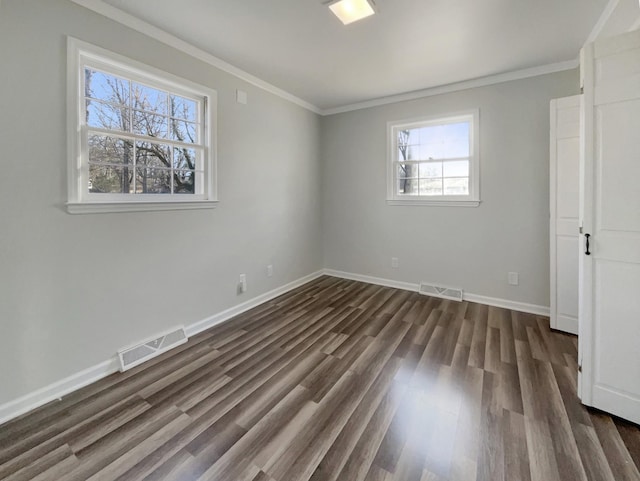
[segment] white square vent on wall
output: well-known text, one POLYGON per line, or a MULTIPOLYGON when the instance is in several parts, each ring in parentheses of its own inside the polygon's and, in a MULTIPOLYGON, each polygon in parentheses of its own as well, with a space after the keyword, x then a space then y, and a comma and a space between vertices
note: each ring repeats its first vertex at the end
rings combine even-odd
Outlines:
POLYGON ((157 356, 188 341, 186 333, 182 325, 171 330, 135 344, 135 345, 117 351, 120 364, 120 371, 123 372, 141 364, 148 360, 157 356))

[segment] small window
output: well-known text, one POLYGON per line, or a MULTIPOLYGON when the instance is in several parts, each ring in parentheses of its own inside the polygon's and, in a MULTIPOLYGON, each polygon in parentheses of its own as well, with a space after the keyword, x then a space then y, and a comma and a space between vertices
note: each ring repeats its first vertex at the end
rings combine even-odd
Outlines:
POLYGON ((389 123, 388 204, 454 205, 477 206, 480 200, 479 195, 478 110, 470 112, 444 117, 389 123))
POLYGON ((69 116, 70 140, 69 211, 73 213, 138 210, 162 210, 211 207, 216 200, 215 157, 215 91, 74 39, 69 39, 70 104, 74 107, 69 116))

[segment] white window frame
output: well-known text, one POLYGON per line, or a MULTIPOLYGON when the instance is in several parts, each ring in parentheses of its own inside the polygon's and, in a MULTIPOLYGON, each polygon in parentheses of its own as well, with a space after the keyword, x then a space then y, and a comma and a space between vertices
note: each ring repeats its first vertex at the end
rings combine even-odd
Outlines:
POLYGON ((457 206, 462 207, 477 207, 480 203, 480 173, 479 126, 479 108, 452 114, 446 114, 407 120, 391 121, 387 124, 388 139, 387 176, 387 205, 394 205, 457 206), (399 161, 398 157, 398 133, 403 130, 469 121, 471 125, 470 131, 469 180, 469 195, 444 195, 440 196, 412 195, 400 195, 397 190, 398 178, 396 165, 399 161))
POLYGON ((171 210, 214 208, 217 204, 217 180, 216 157, 217 137, 216 132, 217 92, 209 88, 74 38, 67 37, 67 90, 68 166, 68 191, 67 212, 74 214, 113 212, 171 210), (89 181, 87 134, 84 99, 84 67, 94 68, 198 101, 200 108, 200 134, 204 144, 203 161, 203 194, 102 194, 90 193, 88 187, 89 181))

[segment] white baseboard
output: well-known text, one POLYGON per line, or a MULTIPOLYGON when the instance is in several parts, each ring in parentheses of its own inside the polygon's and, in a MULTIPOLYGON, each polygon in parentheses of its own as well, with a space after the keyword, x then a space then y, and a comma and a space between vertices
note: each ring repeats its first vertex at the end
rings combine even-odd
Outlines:
POLYGON ((320 277, 324 274, 323 270, 320 270, 258 296, 238 305, 205 319, 192 324, 185 328, 188 336, 191 337, 201 332, 226 321, 236 316, 285 293, 320 277))
POLYGON ((532 314, 542 316, 548 317, 550 313, 550 307, 516 301, 479 295, 465 292, 464 295, 464 300, 513 310, 532 314))
POLYGON ((579 323, 578 319, 574 317, 561 315, 556 315, 555 323, 552 321, 551 325, 552 329, 561 331, 576 335, 578 335, 579 323))
MULTIPOLYGON (((120 370, 118 359, 115 354, 113 357, 98 364, 7 403, 0 405, 0 425, 21 415, 97 381, 120 370)), ((185 329, 189 337, 226 321, 244 312, 317 278, 325 273, 320 270, 258 296, 215 315, 189 325, 185 329)))
MULTIPOLYGON (((464 292, 463 300, 479 303, 543 316, 549 316, 549 307, 498 298, 496 298, 464 292)), ((404 282, 364 275, 351 273, 329 269, 324 269, 324 274, 335 277, 353 280, 395 288, 418 292, 419 288, 419 284, 404 282)))
POLYGON ((101 379, 119 370, 119 363, 116 355, 114 357, 101 363, 74 374, 66 378, 30 393, 10 402, 0 405, 0 425, 12 419, 66 395, 101 379))
POLYGON ((394 288, 418 292, 419 287, 418 284, 409 283, 400 281, 352 273, 330 269, 324 269, 324 274, 329 276, 379 285, 394 288))

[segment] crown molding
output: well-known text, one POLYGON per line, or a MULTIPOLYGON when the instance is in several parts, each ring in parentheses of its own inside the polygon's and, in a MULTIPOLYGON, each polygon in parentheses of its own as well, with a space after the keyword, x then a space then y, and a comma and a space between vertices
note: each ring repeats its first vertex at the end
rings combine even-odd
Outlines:
POLYGON ((374 107, 394 103, 438 95, 512 81, 524 79, 558 72, 575 69, 579 66, 579 60, 575 59, 567 61, 514 71, 438 86, 416 91, 374 99, 347 105, 339 107, 321 110, 321 114, 325 116, 374 107))
POLYGON ((119 23, 194 57, 261 89, 291 102, 299 106, 318 114, 322 113, 320 108, 261 79, 173 35, 136 17, 106 3, 101 0, 71 0, 72 2, 119 23))
POLYGON ((617 7, 619 3, 619 0, 610 0, 606 6, 602 13, 586 40, 584 45, 594 42, 598 37, 611 17, 617 7))
POLYGON ((640 29, 640 11, 637 0, 609 0, 609 1, 584 44, 584 46, 595 41, 603 34, 609 23, 613 23, 615 27, 606 34, 609 35, 621 34, 625 32, 640 29))

